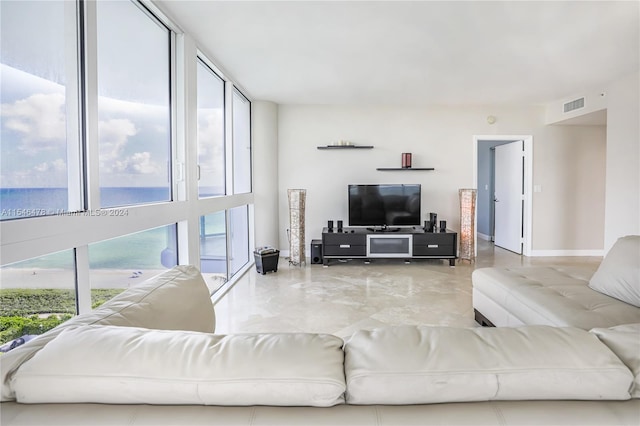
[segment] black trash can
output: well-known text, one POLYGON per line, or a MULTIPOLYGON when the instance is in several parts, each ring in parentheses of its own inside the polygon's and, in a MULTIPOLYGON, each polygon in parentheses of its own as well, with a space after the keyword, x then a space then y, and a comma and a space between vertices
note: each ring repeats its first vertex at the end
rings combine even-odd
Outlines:
POLYGON ((264 275, 268 272, 277 272, 277 269, 279 257, 279 250, 271 248, 256 249, 254 252, 254 255, 256 267, 257 272, 264 275))

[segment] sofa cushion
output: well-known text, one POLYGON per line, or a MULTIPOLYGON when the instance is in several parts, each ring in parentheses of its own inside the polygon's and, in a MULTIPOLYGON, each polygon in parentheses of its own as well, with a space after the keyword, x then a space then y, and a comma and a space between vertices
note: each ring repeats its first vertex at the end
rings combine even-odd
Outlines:
POLYGON ((127 289, 99 307, 89 312, 77 316, 29 342, 3 355, 1 364, 2 394, 2 401, 12 400, 16 398, 10 390, 8 383, 12 373, 23 363, 52 340, 64 329, 93 324, 114 325, 162 329, 173 329, 208 332, 213 332, 215 328, 215 314, 207 286, 197 268, 187 265, 175 267, 127 289))
POLYGON ((640 236, 633 235, 619 238, 604 258, 599 267, 589 282, 589 287, 599 292, 633 305, 640 308, 640 236))
POLYGON ((628 368, 604 345, 592 334, 576 328, 557 328, 542 326, 530 326, 518 328, 480 328, 472 329, 437 327, 393 327, 355 333, 345 344, 345 372, 347 383, 347 404, 417 404, 451 402, 498 400, 573 399, 578 400, 629 399, 629 388, 633 378, 628 368))
POLYGON ((505 311, 503 315, 494 316, 491 312, 478 310, 497 326, 509 326, 500 321, 500 317, 509 316, 515 318, 510 322, 515 324, 519 322, 529 325, 547 325, 563 327, 575 327, 587 330, 598 327, 610 327, 623 324, 640 322, 640 308, 631 305, 593 290, 587 286, 595 268, 583 267, 549 266, 526 266, 522 267, 484 268, 476 269, 472 274, 474 305, 476 309, 476 299, 483 298, 494 303, 505 311))
POLYGON ((200 272, 196 267, 189 265, 182 265, 173 268, 147 280, 129 288, 94 310, 71 320, 71 324, 93 324, 126 326, 158 329, 209 332, 215 332, 215 313, 208 289, 200 272))
POLYGON ((609 328, 599 328, 591 330, 596 336, 616 354, 631 371, 635 377, 630 391, 632 398, 640 398, 640 324, 628 324, 609 328))
POLYGON ((330 335, 308 334, 254 334, 222 336, 204 333, 108 326, 85 326, 65 330, 17 370, 12 381, 17 401, 23 403, 63 403, 173 404, 240 405, 331 406, 344 401, 345 384, 343 366, 342 339, 330 335))

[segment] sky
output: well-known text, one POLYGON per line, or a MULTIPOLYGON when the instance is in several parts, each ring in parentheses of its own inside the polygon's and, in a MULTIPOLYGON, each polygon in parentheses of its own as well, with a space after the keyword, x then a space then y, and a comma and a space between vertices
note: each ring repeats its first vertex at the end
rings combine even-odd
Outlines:
MULTIPOLYGON (((0 188, 31 187, 67 187, 67 162, 76 161, 72 154, 69 160, 68 147, 77 142, 79 133, 77 115, 77 38, 75 32, 75 3, 68 1, 4 1, 0 2, 1 35, 0 82, 1 119, 0 124, 0 188)), ((170 156, 170 118, 169 31, 151 18, 134 4, 127 1, 105 1, 97 3, 98 131, 101 187, 152 187, 167 186, 170 156)), ((198 121, 203 134, 220 133, 223 122, 219 117, 221 108, 213 106, 199 110, 204 119, 198 121)))

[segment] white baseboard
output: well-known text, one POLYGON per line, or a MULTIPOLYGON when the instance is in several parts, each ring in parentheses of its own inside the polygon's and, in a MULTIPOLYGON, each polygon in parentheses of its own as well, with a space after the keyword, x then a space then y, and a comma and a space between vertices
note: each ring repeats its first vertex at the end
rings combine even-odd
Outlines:
POLYGON ((559 257, 563 256, 572 257, 570 256, 579 257, 600 257, 604 256, 604 250, 532 250, 529 256, 536 257, 559 257))
POLYGON ((478 238, 487 241, 491 241, 491 236, 477 232, 479 233, 476 234, 478 238))

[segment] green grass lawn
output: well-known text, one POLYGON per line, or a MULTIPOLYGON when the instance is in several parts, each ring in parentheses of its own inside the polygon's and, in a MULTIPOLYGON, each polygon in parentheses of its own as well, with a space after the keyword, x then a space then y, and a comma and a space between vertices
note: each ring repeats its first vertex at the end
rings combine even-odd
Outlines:
MULTIPOLYGON (((69 319, 76 314, 75 290, 67 289, 0 289, 0 344, 7 342, 27 334, 41 334, 69 319)), ((95 308, 123 291, 123 289, 91 289, 92 308, 95 308)))

